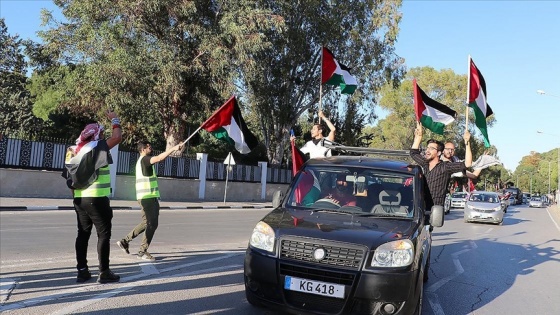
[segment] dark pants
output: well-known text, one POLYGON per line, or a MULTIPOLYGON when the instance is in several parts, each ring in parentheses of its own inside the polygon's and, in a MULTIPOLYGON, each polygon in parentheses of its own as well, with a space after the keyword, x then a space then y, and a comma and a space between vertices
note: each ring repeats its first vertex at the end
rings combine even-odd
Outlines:
POLYGON ((140 246, 139 253, 143 253, 146 252, 152 240, 156 230, 158 226, 158 221, 160 206, 157 198, 150 198, 138 200, 141 206, 142 221, 125 237, 125 241, 128 242, 132 241, 135 238, 142 233, 145 232, 142 242, 140 246))
POLYGON ((77 217, 77 222, 78 232, 75 244, 77 264, 77 269, 82 269, 88 267, 87 255, 88 243, 93 225, 96 229, 98 238, 97 244, 97 248, 99 264, 99 271, 102 272, 109 269, 109 263, 110 243, 113 212, 108 197, 84 197, 80 198, 74 198, 74 204, 77 217))

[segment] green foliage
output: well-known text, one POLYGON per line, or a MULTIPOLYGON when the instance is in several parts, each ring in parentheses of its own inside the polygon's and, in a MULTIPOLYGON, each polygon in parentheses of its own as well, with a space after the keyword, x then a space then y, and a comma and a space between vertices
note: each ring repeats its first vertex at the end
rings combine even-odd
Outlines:
POLYGON ((359 87, 356 93, 350 97, 340 95, 340 91, 331 87, 324 86, 322 98, 322 108, 329 112, 333 122, 338 131, 336 140, 351 141, 358 134, 367 118, 372 118, 371 113, 377 92, 382 85, 388 82, 397 85, 403 73, 402 60, 393 52, 400 19, 399 7, 402 1, 353 1, 329 5, 329 1, 306 1, 302 2, 286 1, 264 2, 283 23, 282 28, 276 28, 264 34, 271 45, 253 56, 251 61, 242 64, 242 76, 250 107, 260 125, 265 145, 268 149, 268 158, 273 163, 280 163, 283 159, 284 148, 288 146, 288 130, 294 126, 301 115, 310 110, 316 114, 318 105, 321 73, 321 46, 328 46, 339 61, 353 68, 352 72, 359 80, 359 87))
POLYGON ((27 67, 23 52, 23 41, 17 36, 10 36, 3 17, 0 20, 0 123, 1 127, 0 134, 7 134, 12 136, 25 137, 34 137, 41 128, 40 120, 32 114, 32 103, 30 99, 30 95, 25 86, 27 81, 26 73, 27 67))
POLYGON ((558 189, 558 159, 559 149, 556 148, 550 151, 542 153, 532 152, 528 156, 524 156, 512 176, 512 181, 518 183, 520 188, 525 192, 544 194, 548 193, 550 184, 550 190, 553 192, 558 189))
POLYGON ((189 124, 196 125, 203 121, 235 91, 234 84, 239 64, 248 60, 263 47, 261 33, 266 29, 277 26, 277 20, 253 1, 233 1, 225 3, 203 1, 161 0, 147 0, 140 3, 123 0, 116 1, 94 0, 59 0, 54 2, 61 7, 68 23, 56 23, 48 13, 44 12, 44 21, 53 27, 42 34, 48 51, 64 64, 71 62, 79 65, 81 70, 72 81, 73 85, 66 96, 67 106, 73 112, 100 117, 107 107, 114 107, 122 119, 126 142, 133 143, 143 137, 153 142, 163 135, 167 148, 186 138, 189 124))
MULTIPOLYGON (((465 102, 465 93, 467 86, 467 75, 458 75, 448 68, 438 71, 430 67, 419 67, 410 69, 401 85, 397 89, 387 83, 380 91, 382 97, 379 103, 380 107, 388 111, 387 117, 379 121, 378 125, 371 131, 378 136, 373 141, 371 145, 375 147, 391 149, 408 149, 412 145, 414 129, 416 125, 412 80, 416 78, 418 84, 430 98, 448 106, 458 113, 456 121, 446 126, 444 135, 437 135, 428 130, 424 130, 424 141, 431 138, 442 141, 453 141, 457 147, 456 155, 464 156, 464 146, 462 138, 464 133, 466 109, 465 102)), ((472 142, 471 147, 474 159, 484 153, 485 149, 477 132, 472 113, 469 113, 469 130, 475 138, 472 142)), ((495 121, 494 115, 488 119, 488 127, 492 126, 495 121)), ((495 147, 490 147, 487 154, 497 154, 495 147)))

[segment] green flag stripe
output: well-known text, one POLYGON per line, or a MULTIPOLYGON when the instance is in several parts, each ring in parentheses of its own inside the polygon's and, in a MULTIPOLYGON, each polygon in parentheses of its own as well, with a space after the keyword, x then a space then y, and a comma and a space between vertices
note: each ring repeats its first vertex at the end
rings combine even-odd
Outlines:
POLYGON ((235 146, 235 142, 229 135, 225 128, 221 127, 215 130, 216 131, 211 132, 213 136, 217 138, 218 139, 225 141, 230 144, 234 146, 235 146))
POLYGON ((437 134, 443 135, 444 131, 445 124, 433 121, 431 117, 429 116, 423 115, 420 119, 420 121, 424 127, 428 129, 437 134))
POLYGON ((484 114, 476 102, 472 102, 468 105, 473 109, 475 118, 475 124, 479 129, 482 133, 485 147, 490 147, 490 143, 487 131, 487 127, 486 118, 484 114))

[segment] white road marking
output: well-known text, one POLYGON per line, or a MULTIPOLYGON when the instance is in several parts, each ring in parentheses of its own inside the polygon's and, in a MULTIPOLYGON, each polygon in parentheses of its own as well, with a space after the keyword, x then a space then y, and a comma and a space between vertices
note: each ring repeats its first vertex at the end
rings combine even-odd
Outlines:
POLYGON ((550 208, 547 207, 546 210, 547 208, 547 213, 548 213, 552 221, 555 225, 558 230, 560 231, 560 227, 559 225, 554 218, 550 211, 550 208))
POLYGON ((243 265, 237 265, 231 265, 212 268, 199 270, 168 276, 159 277, 147 280, 132 282, 121 286, 117 289, 107 292, 98 295, 90 299, 73 304, 68 307, 56 311, 50 314, 53 315, 61 315, 70 314, 82 308, 119 294, 134 288, 138 286, 144 285, 148 285, 152 282, 157 281, 163 279, 181 277, 189 276, 222 271, 230 269, 239 268, 243 265))
POLYGON ((17 284, 16 280, 8 278, 4 279, 0 279, 0 303, 3 304, 7 301, 11 293, 15 288, 17 284))
MULTIPOLYGON (((100 286, 97 284, 92 283, 83 285, 85 286, 65 290, 61 290, 54 294, 44 296, 21 301, 5 305, 0 305, 0 312, 28 307, 34 305, 59 299, 60 298, 85 291, 92 290, 100 286)), ((226 259, 239 255, 245 252, 231 252, 228 254, 212 258, 203 260, 170 267, 159 272, 161 273, 181 269, 226 259)), ((140 273, 135 275, 121 278, 121 283, 128 282, 147 277, 151 274, 140 273)), ((117 285, 120 283, 115 283, 107 285, 117 285)))
POLYGON ((456 272, 451 275, 441 279, 435 283, 431 285, 426 289, 429 302, 433 310, 436 315, 445 315, 437 297, 436 291, 453 279, 464 273, 464 269, 461 264, 459 258, 460 255, 470 251, 477 248, 477 246, 475 242, 471 240, 469 248, 458 251, 451 254, 456 270, 456 272))

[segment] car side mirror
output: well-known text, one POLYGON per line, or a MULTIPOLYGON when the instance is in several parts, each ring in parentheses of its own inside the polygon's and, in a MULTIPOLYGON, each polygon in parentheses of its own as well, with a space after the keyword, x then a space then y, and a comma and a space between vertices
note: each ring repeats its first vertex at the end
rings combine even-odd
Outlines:
POLYGON ((430 225, 434 227, 439 227, 443 226, 444 222, 444 210, 443 206, 438 205, 434 205, 431 209, 430 220, 430 225))
POLYGON ((281 206, 284 197, 284 193, 282 191, 278 190, 279 191, 274 192, 273 196, 272 203, 273 208, 277 208, 281 206))

